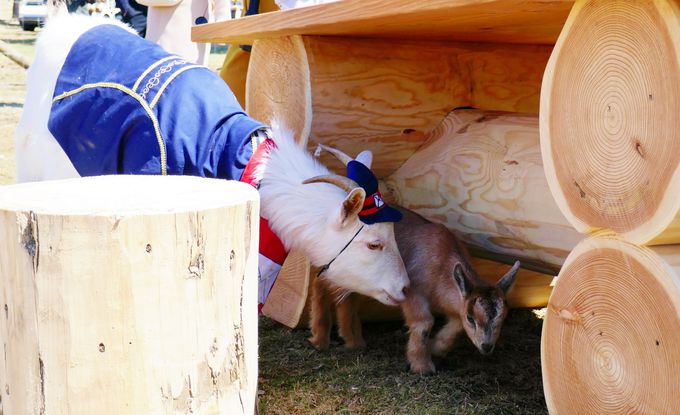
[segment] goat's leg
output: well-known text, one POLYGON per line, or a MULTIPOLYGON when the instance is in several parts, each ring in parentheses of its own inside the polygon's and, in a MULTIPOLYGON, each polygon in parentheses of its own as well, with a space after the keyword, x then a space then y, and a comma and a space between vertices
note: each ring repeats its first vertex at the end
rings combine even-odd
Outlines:
POLYGON ((355 298, 354 302, 355 301, 353 309, 353 331, 355 340, 355 344, 356 343, 363 345, 359 347, 365 347, 365 341, 363 337, 362 328, 362 323, 359 314, 358 299, 355 298))
POLYGON ((409 328, 409 339, 407 349, 407 357, 412 372, 422 374, 435 373, 435 367, 432 361, 429 349, 430 337, 430 333, 434 320, 429 308, 429 304, 425 298, 412 295, 407 297, 406 301, 402 304, 402 308, 406 322, 409 328))
POLYGON ((331 300, 327 287, 325 283, 316 278, 312 284, 312 294, 310 314, 310 327, 312 335, 308 340, 317 350, 325 350, 329 348, 330 340, 330 333, 332 325, 331 300))
POLYGON ((449 316, 447 322, 437 334, 432 344, 431 350, 432 354, 439 357, 443 357, 451 349, 456 337, 462 329, 462 322, 458 316, 449 316))
POLYGON ((355 294, 353 294, 338 302, 336 306, 339 333, 345 343, 345 348, 352 350, 365 347, 365 343, 362 335, 361 322, 358 313, 358 309, 357 300, 355 294))

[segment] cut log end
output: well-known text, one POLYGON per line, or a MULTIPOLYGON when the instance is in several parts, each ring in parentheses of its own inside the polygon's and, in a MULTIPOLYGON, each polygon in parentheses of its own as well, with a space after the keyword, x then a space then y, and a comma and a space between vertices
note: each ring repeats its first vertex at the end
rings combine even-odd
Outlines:
POLYGON ((249 185, 233 181, 182 176, 168 176, 114 175, 29 183, 1 187, 0 192, 0 209, 11 211, 28 211, 45 214, 56 215, 128 216, 187 212, 234 206, 259 200, 258 192, 249 185))
POLYGON ((249 115, 254 118, 270 124, 275 120, 280 126, 292 131, 300 144, 306 145, 310 133, 312 112, 309 65, 307 61, 307 55, 302 39, 298 36, 292 36, 261 42, 255 42, 249 65, 246 90, 246 108, 249 115), (285 82, 280 82, 280 74, 285 74, 285 82))
POLYGON ((664 242, 680 242, 679 236, 662 234, 675 231, 669 228, 680 207, 680 199, 666 195, 677 195, 680 186, 679 171, 680 132, 674 115, 680 110, 677 88, 680 84, 680 61, 676 53, 678 49, 677 22, 670 4, 644 1, 618 2, 582 1, 576 5, 557 44, 545 74, 541 100, 541 139, 546 172, 552 190, 564 214, 577 229, 583 232, 601 228, 614 230, 635 243, 647 243, 658 238, 665 238, 664 242))
POLYGON ((676 262, 678 254, 660 254, 649 249, 635 246, 613 237, 594 237, 579 244, 566 261, 549 302, 542 338, 542 363, 545 394, 550 413, 680 413, 679 379, 677 374, 680 369, 680 333, 678 329, 680 309, 680 278, 671 264, 676 262))
POLYGON ((250 185, 237 182, 173 176, 101 176, 88 178, 22 184, 0 187, 0 326, 0 343, 5 357, 0 364, 2 406, 7 414, 33 414, 82 413, 97 407, 99 413, 210 413, 253 414, 257 388, 257 258, 258 194, 250 185))

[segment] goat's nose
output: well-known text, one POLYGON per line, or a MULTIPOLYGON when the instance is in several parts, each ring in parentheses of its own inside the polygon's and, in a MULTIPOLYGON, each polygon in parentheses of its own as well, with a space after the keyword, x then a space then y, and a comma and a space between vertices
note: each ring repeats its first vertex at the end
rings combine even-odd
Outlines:
POLYGON ((487 354, 491 353, 494 347, 494 345, 490 343, 482 343, 481 346, 481 351, 483 354, 487 354))
POLYGON ((409 286, 405 286, 402 291, 402 293, 405 295, 403 296, 408 296, 410 293, 410 288, 409 286))

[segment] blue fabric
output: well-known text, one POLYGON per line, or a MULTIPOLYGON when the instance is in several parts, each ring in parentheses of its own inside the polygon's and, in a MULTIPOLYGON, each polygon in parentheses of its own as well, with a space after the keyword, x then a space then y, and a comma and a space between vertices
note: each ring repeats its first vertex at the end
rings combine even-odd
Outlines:
MULTIPOLYGON (((157 119, 167 154, 167 173, 238 180, 252 154, 250 135, 264 125, 246 115, 229 88, 218 75, 204 67, 195 67, 180 73, 165 88, 152 112, 157 119)), ((127 93, 113 88, 98 87, 83 90, 53 103, 48 124, 49 129, 82 176, 109 174, 161 174, 160 149, 151 118, 138 101, 127 93)), ((86 32, 75 42, 57 79, 54 97, 88 84, 104 82, 119 84, 131 89, 145 70, 161 59, 169 58, 143 76, 135 92, 149 105, 172 75, 183 69, 194 65, 178 57, 173 57, 157 45, 113 25, 100 25, 86 32)))

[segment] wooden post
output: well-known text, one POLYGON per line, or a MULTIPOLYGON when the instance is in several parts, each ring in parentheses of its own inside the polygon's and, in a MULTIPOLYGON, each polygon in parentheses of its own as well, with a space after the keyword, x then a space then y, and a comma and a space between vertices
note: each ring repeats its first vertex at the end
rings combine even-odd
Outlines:
POLYGON ((667 244, 680 242, 680 144, 680 131, 677 114, 680 103, 680 8, 677 0, 653 1, 640 0, 618 1, 582 0, 576 3, 559 39, 546 69, 541 96, 541 143, 546 175, 557 204, 574 227, 582 233, 608 228, 622 234, 625 239, 638 244, 667 244))
POLYGON ((543 327, 541 351, 544 388, 550 414, 601 414, 628 413, 680 414, 680 289, 680 245, 646 248, 630 244, 617 237, 599 236, 585 240, 576 247, 565 262, 551 296, 543 327))
POLYGON ((214 414, 254 414, 257 378, 257 237, 259 206, 257 191, 242 183, 188 177, 104 176, 71 180, 22 184, 0 188, 0 337, 5 355, 0 361, 0 390, 4 414, 214 414))

